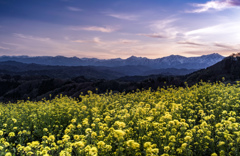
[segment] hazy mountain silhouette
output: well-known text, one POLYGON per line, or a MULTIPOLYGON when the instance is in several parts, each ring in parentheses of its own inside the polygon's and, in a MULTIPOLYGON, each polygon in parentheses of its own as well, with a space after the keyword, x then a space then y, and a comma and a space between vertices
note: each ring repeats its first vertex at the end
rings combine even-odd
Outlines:
POLYGON ((181 68, 192 69, 200 69, 205 68, 214 64, 222 60, 224 57, 216 53, 213 54, 200 56, 201 57, 185 57, 177 55, 171 55, 166 57, 154 59, 149 59, 145 57, 138 57, 132 56, 126 59, 117 58, 115 59, 108 59, 86 58, 69 57, 59 56, 54 57, 46 56, 31 57, 27 56, 1 56, 0 58, 0 62, 9 61, 14 61, 18 62, 31 64, 31 63, 44 65, 61 66, 104 66, 108 67, 127 66, 144 66, 149 67, 155 69, 170 68, 183 69, 181 68))

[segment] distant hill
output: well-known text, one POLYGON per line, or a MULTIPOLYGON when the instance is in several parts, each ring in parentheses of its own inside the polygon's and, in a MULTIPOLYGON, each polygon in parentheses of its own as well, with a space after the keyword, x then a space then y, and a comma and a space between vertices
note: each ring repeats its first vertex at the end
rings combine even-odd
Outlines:
POLYGON ((140 57, 132 56, 126 59, 117 58, 115 59, 108 59, 86 58, 69 57, 59 56, 54 57, 46 56, 31 57, 27 56, 1 56, 0 58, 0 62, 10 61, 14 61, 24 63, 31 64, 31 63, 44 65, 59 66, 104 66, 108 67, 129 66, 143 66, 154 69, 163 69, 170 68, 183 69, 181 68, 190 69, 194 69, 196 70, 208 67, 222 60, 224 57, 216 53, 208 55, 203 55, 199 57, 186 57, 178 55, 171 55, 166 57, 154 59, 149 59, 145 57, 140 57))
POLYGON ((233 81, 240 80, 240 53, 236 54, 232 54, 231 56, 225 58, 221 61, 205 69, 200 70, 188 75, 186 81, 194 83, 200 81, 200 80, 207 81, 211 81, 213 82, 218 81, 222 81, 223 76, 226 82, 227 81, 233 81))

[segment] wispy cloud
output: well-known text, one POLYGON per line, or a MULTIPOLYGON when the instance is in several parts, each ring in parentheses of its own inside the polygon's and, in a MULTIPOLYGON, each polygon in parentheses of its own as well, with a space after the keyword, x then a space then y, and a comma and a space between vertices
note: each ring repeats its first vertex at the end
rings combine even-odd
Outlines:
POLYGON ((10 49, 6 47, 0 46, 0 49, 7 50, 8 50, 10 49))
MULTIPOLYGON (((21 48, 25 47, 25 45, 17 43, 3 42, 1 43, 5 45, 7 45, 2 47, 6 48, 4 47, 8 46, 6 47, 10 47, 8 49, 14 50, 15 48, 15 50, 18 49, 23 49, 21 48)), ((33 41, 32 39, 31 41, 33 41)))
POLYGON ((80 30, 93 31, 97 31, 106 33, 110 33, 115 31, 118 29, 111 27, 103 27, 93 26, 83 27, 79 26, 81 27, 77 26, 73 26, 69 28, 72 30, 79 31, 80 30))
POLYGON ((75 7, 68 6, 67 9, 71 11, 77 12, 84 11, 82 9, 75 7))
POLYGON ((140 42, 137 40, 121 39, 113 41, 104 41, 102 40, 98 37, 94 37, 93 39, 89 40, 80 40, 82 39, 78 40, 72 40, 72 42, 81 43, 95 43, 105 45, 103 44, 107 45, 111 45, 126 44, 134 44, 140 42))
POLYGON ((138 34, 138 35, 152 38, 168 38, 166 35, 154 33, 152 34, 138 34))
POLYGON ((232 42, 235 42, 240 39, 240 34, 238 33, 239 31, 239 26, 240 22, 232 22, 228 23, 225 23, 211 26, 203 28, 190 31, 189 31, 185 33, 186 37, 194 37, 198 36, 199 39, 207 39, 207 38, 211 40, 214 39, 216 42, 216 38, 218 40, 218 42, 226 41, 227 42, 231 37, 232 42), (215 37, 219 37, 217 38, 215 37), (226 37, 223 37, 224 36, 226 37))
POLYGON ((171 18, 169 19, 160 20, 156 21, 153 21, 150 26, 152 29, 158 29, 159 30, 167 28, 171 26, 174 22, 178 20, 179 19, 171 18))
POLYGON ((130 40, 126 39, 122 39, 118 42, 125 44, 134 44, 140 42, 137 40, 130 40))
POLYGON ((104 13, 108 16, 113 17, 119 19, 125 20, 129 20, 132 21, 137 20, 138 16, 130 14, 126 14, 112 13, 104 13))
POLYGON ((95 37, 91 40, 74 40, 71 42, 82 43, 98 43, 96 44, 102 43, 100 39, 101 38, 95 37))
POLYGON ((234 6, 240 6, 240 1, 238 0, 230 0, 230 2, 229 3, 234 6))
POLYGON ((26 35, 18 33, 14 33, 13 35, 20 38, 25 39, 31 40, 44 41, 48 41, 52 39, 48 38, 38 37, 34 36, 26 35))
POLYGON ((226 49, 236 50, 234 46, 229 45, 221 43, 214 43, 214 46, 226 49))
POLYGON ((178 33, 179 35, 179 32, 174 23, 174 22, 178 20, 178 19, 169 18, 169 19, 154 21, 150 23, 149 28, 155 33, 145 34, 140 34, 140 35, 153 38, 169 38, 167 39, 175 38, 178 33))
POLYGON ((204 46, 204 44, 198 42, 190 41, 179 41, 176 43, 181 44, 189 45, 200 46, 204 46))
POLYGON ((240 5, 240 1, 238 0, 213 0, 209 1, 205 3, 201 4, 197 3, 192 4, 192 6, 196 7, 199 9, 195 9, 190 11, 185 11, 188 13, 200 13, 205 12, 211 10, 216 10, 220 11, 226 9, 235 7, 239 7, 240 5))
POLYGON ((8 45, 13 46, 20 46, 20 44, 13 43, 5 42, 1 42, 4 44, 10 46, 8 45))

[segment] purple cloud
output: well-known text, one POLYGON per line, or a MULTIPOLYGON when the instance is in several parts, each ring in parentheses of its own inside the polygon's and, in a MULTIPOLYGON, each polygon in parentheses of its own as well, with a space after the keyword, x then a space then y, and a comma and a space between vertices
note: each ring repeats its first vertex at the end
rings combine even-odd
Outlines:
POLYGON ((234 50, 235 48, 229 45, 224 44, 220 43, 215 43, 214 46, 222 48, 234 50))
POLYGON ((76 7, 72 7, 71 6, 67 7, 68 10, 76 12, 83 11, 82 9, 76 7))
POLYGON ((82 43, 98 43, 96 44, 102 43, 100 40, 100 38, 96 37, 91 40, 75 40, 71 42, 82 43))
POLYGON ((6 47, 0 46, 0 49, 7 50, 8 50, 10 49, 6 47))
POLYGON ((180 41, 176 43, 181 44, 192 45, 197 46, 203 46, 205 45, 200 43, 189 41, 180 41))
POLYGON ((230 4, 233 6, 240 6, 240 0, 230 0, 229 3, 230 4))
POLYGON ((138 40, 131 40, 124 39, 120 40, 120 43, 127 44, 133 44, 138 43, 138 40))
POLYGON ((74 26, 69 28, 72 30, 76 30, 75 31, 81 30, 92 31, 98 31, 108 33, 113 32, 117 29, 110 27, 102 27, 94 26, 82 27, 74 26))
POLYGON ((112 13, 110 14, 105 14, 108 16, 113 17, 118 19, 127 20, 134 21, 132 20, 137 20, 137 16, 136 15, 126 14, 122 14, 112 13))
POLYGON ((240 6, 240 0, 212 0, 205 3, 201 4, 198 3, 192 4, 194 7, 198 7, 199 8, 191 11, 186 11, 189 13, 200 13, 208 11, 212 9, 215 10, 220 10, 218 11, 234 7, 236 7, 240 6))
POLYGON ((152 38, 169 38, 165 35, 159 34, 153 33, 155 34, 139 34, 137 35, 149 37, 152 38))
POLYGON ((50 38, 46 38, 33 36, 16 33, 14 33, 13 35, 19 38, 31 40, 42 41, 50 41, 51 39, 50 38))

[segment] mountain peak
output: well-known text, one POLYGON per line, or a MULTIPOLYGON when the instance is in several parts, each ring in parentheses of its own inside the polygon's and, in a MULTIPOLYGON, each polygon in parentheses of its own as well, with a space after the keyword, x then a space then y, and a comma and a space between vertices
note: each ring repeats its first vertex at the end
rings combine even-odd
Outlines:
POLYGON ((167 57, 174 58, 183 58, 185 56, 177 55, 172 55, 174 54, 171 55, 167 57))
POLYGON ((143 57, 139 57, 135 56, 132 55, 132 56, 126 59, 127 60, 138 60, 143 59, 143 57))
POLYGON ((217 53, 211 53, 213 54, 203 55, 202 54, 201 58, 217 58, 221 59, 225 58, 221 55, 217 53))
POLYGON ((133 55, 128 58, 126 59, 133 59, 140 58, 133 55))
POLYGON ((218 56, 222 57, 223 56, 217 53, 213 53, 208 55, 209 56, 217 56, 220 57, 218 56))

